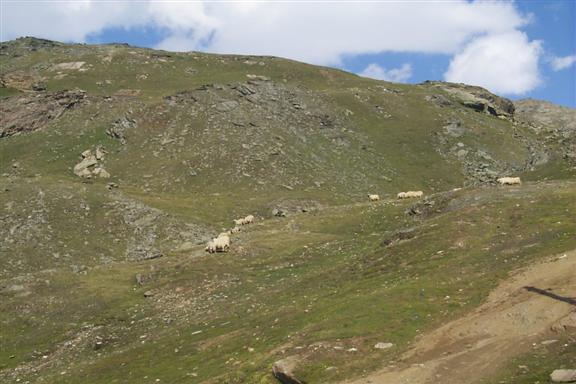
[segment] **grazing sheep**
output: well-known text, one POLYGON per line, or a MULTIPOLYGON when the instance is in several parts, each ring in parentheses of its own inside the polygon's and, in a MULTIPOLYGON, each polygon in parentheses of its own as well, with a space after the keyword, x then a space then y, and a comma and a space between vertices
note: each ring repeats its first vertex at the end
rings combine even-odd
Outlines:
POLYGON ((503 177, 497 179, 498 183, 499 183, 502 185, 517 185, 521 184, 521 179, 518 177, 503 177))
POLYGON ((374 202, 374 201, 378 201, 380 200, 380 196, 377 194, 368 194, 369 201, 374 202))
POLYGON ((244 218, 233 220, 235 225, 235 226, 239 226, 248 224, 253 223, 255 218, 254 217, 253 215, 249 215, 244 218))
POLYGON ((218 237, 213 239, 207 243, 205 250, 210 253, 221 252, 227 252, 229 248, 230 244, 230 239, 228 235, 228 233, 221 233, 218 237))
POLYGON ((408 191, 407 193, 407 197, 420 198, 423 196, 423 191, 408 191))
POLYGON ((406 192, 402 192, 398 193, 397 197, 398 199, 413 198, 419 198, 423 196, 423 192, 421 191, 408 191, 406 192))
POLYGON ((230 234, 232 234, 237 233, 241 231, 241 228, 237 226, 234 227, 227 232, 230 234))
POLYGON ((228 235, 218 236, 218 238, 213 239, 216 252, 227 252, 229 248, 230 244, 230 239, 228 235))

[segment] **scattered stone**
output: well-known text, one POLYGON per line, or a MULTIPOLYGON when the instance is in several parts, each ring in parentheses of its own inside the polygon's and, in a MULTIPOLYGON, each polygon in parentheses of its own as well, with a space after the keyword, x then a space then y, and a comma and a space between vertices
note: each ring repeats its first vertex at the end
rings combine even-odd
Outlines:
POLYGON ((154 292, 152 291, 145 291, 147 292, 143 292, 145 293, 143 294, 145 298, 148 298, 154 296, 154 292))
POLYGON ((145 284, 146 280, 145 276, 139 273, 135 275, 135 279, 137 284, 141 286, 145 284))
POLYGON ((460 137, 465 134, 465 129, 461 121, 452 121, 447 124, 444 128, 447 134, 453 137, 460 137))
POLYGON ((121 144, 125 145, 127 141, 126 140, 126 131, 136 128, 136 121, 128 117, 123 117, 113 122, 112 126, 107 129, 106 132, 110 137, 115 138, 120 140, 121 144))
POLYGON ((99 350, 104 346, 104 342, 102 338, 97 336, 93 344, 93 350, 99 350))
POLYGON ((272 80, 268 77, 260 75, 251 74, 247 74, 246 77, 251 80, 260 81, 269 81, 272 80))
POLYGON ((225 101, 215 105, 214 107, 217 111, 222 112, 229 112, 233 110, 238 107, 239 103, 238 102, 233 100, 228 100, 230 101, 225 101))
POLYGON ((380 342, 374 345, 375 350, 376 349, 388 349, 394 346, 394 344, 393 343, 385 342, 380 342))
POLYGON ((550 378, 552 382, 559 383, 567 383, 576 382, 576 369, 557 369, 559 370, 555 370, 550 374, 550 378))
POLYGON ((38 92, 44 91, 47 89, 45 84, 40 82, 35 82, 37 83, 33 83, 31 87, 32 90, 38 92))
POLYGON ((284 210, 276 208, 275 207, 272 211, 272 215, 276 217, 286 217, 286 212, 284 210))

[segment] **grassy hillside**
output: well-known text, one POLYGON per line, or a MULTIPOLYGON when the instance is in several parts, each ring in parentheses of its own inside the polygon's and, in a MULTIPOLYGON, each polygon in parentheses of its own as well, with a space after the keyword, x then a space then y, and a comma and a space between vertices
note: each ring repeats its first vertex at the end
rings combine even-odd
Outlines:
MULTIPOLYGON (((0 45, 0 262, 0 382, 79 383, 163 382, 168 383, 273 383, 272 362, 293 355, 299 360, 295 375, 308 383, 331 383, 360 375, 392 362, 415 338, 479 305, 508 273, 548 255, 576 248, 576 169, 572 153, 576 132, 564 116, 574 111, 547 109, 539 120, 542 105, 516 104, 475 87, 445 83, 395 84, 362 78, 348 73, 277 58, 164 52, 121 45, 70 45, 27 38, 0 45), (248 213, 256 216, 256 222, 233 236, 230 253, 204 253, 205 242, 248 213), (104 168, 111 177, 77 177, 74 168, 86 150, 104 153, 90 169, 104 168), (423 201, 396 201, 397 191, 424 190, 423 201), (519 175, 525 183, 512 187, 495 186, 497 176, 519 175), (367 193, 380 193, 381 202, 367 203, 367 193), (393 342, 394 348, 377 350, 376 342, 393 342), (287 217, 274 217, 273 209, 281 209, 287 217)), ((544 369, 529 379, 544 379, 544 369)))

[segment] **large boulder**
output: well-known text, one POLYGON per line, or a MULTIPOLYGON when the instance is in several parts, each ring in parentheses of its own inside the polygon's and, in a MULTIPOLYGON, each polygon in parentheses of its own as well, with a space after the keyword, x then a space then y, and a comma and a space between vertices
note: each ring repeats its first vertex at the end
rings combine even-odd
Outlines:
POLYGON ((272 371, 275 377, 283 384, 307 384, 303 381, 302 381, 295 377, 294 372, 299 360, 297 356, 292 356, 281 360, 277 361, 273 364, 272 371))
POLYGON ((557 383, 569 383, 576 382, 576 369, 559 369, 553 371, 550 376, 551 381, 557 383))

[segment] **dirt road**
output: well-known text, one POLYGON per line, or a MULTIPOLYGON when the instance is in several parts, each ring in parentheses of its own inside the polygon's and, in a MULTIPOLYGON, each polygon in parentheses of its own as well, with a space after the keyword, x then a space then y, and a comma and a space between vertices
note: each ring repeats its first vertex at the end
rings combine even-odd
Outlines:
POLYGON ((529 350, 534 342, 538 342, 550 336, 552 328, 565 325, 576 328, 576 249, 550 258, 516 273, 492 292, 486 302, 474 311, 435 330, 419 339, 401 358, 399 362, 363 378, 347 382, 348 384, 426 384, 442 382, 444 384, 471 384, 494 373, 511 358, 529 350))

